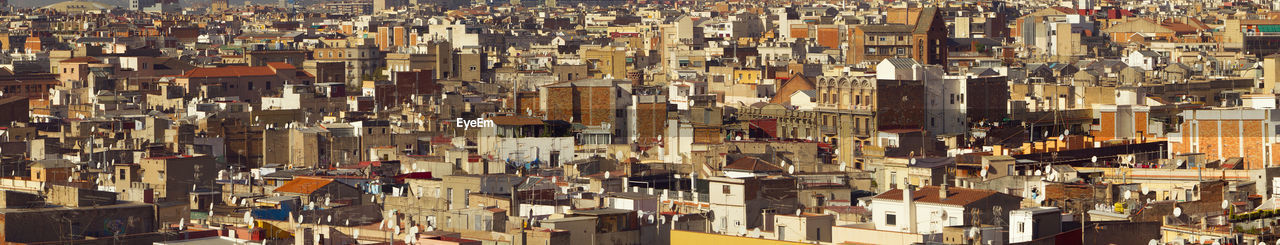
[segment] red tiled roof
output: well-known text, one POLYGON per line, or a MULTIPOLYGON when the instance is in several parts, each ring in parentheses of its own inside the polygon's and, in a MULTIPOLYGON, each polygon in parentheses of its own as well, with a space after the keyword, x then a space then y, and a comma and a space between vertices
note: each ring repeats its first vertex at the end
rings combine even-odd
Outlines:
POLYGON ((267 66, 272 68, 275 69, 296 69, 296 67, 288 63, 280 62, 269 62, 268 64, 267 62, 267 66))
POLYGON ((754 157, 745 157, 736 160, 728 165, 724 166, 725 169, 732 169, 749 171, 754 172, 775 172, 782 171, 782 168, 769 163, 754 157))
POLYGON ((196 68, 183 75, 182 77, 193 78, 234 77, 259 76, 272 76, 276 75, 276 71, 268 66, 231 66, 227 67, 205 68, 196 68))
POLYGON ((429 179, 433 178, 433 176, 431 172, 412 172, 414 173, 410 173, 398 175, 394 177, 397 181, 398 183, 402 183, 404 180, 409 179, 429 179))
MULTIPOLYGON (((1002 194, 995 191, 954 187, 948 187, 947 198, 941 199, 938 186, 925 186, 912 192, 914 202, 934 203, 963 206, 992 196, 1002 194)), ((873 197, 875 199, 902 200, 902 189, 894 189, 873 197)))
POLYGON ((335 181, 331 179, 309 178, 296 178, 275 189, 274 192, 298 193, 301 194, 309 194, 335 181))
POLYGON ((1076 14, 1078 11, 1074 9, 1065 7, 1057 6, 1059 7, 1051 7, 1051 9, 1058 11, 1064 14, 1076 14))

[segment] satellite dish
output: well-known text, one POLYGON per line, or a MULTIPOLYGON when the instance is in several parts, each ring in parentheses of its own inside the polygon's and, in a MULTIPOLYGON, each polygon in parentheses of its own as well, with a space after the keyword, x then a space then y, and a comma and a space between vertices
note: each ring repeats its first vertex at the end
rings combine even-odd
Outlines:
POLYGON ((327 207, 332 205, 330 205, 331 203, 331 199, 330 197, 326 197, 324 204, 327 207))
POLYGON ((913 158, 909 159, 909 164, 911 165, 915 165, 917 163, 917 159, 916 158, 913 158))
POLYGON ((408 233, 411 234, 417 234, 419 230, 419 227, 417 226, 413 226, 408 229, 409 230, 408 233))
POLYGON ((604 178, 606 179, 610 179, 611 177, 611 172, 606 171, 604 174, 604 178))
POLYGON ((327 216, 326 221, 326 223, 332 223, 332 217, 333 219, 332 215, 328 215, 330 216, 327 216))
POLYGON ((185 230, 186 228, 186 222, 185 218, 181 218, 179 224, 179 229, 181 230, 185 230))
POLYGON ((970 238, 972 238, 977 237, 979 230, 977 227, 970 228, 968 233, 970 238))
POLYGON ((1040 176, 1044 175, 1044 172, 1040 170, 1036 170, 1034 173, 1035 176, 1040 176))
POLYGON ((393 225, 393 230, 395 235, 399 235, 401 231, 400 227, 397 225, 393 225))
POLYGON ((244 216, 244 220, 248 225, 250 229, 254 228, 255 227, 254 220, 252 216, 251 212, 246 212, 244 216))
POLYGON ((981 177, 983 177, 985 179, 987 177, 988 173, 987 169, 984 168, 980 173, 981 177))
POLYGON ((1173 214, 1176 218, 1177 217, 1181 216, 1182 212, 1182 211, 1180 207, 1175 207, 1174 211, 1173 209, 1173 214))
POLYGON ((1091 162, 1096 163, 1097 163, 1098 160, 1097 156, 1092 156, 1091 158, 1091 162))
POLYGON ((353 239, 357 239, 358 241, 360 234, 360 229, 354 229, 353 232, 353 239))
POLYGON ((1159 241, 1155 239, 1153 239, 1148 242, 1148 245, 1158 245, 1159 243, 1159 241))
POLYGON ((1124 193, 1124 199, 1130 199, 1132 195, 1132 192, 1127 191, 1125 192, 1124 193))
POLYGON ((1230 207, 1230 203, 1226 200, 1223 200, 1221 205, 1222 209, 1226 209, 1230 207))
POLYGON ((788 174, 794 174, 795 170, 795 166, 793 165, 788 167, 788 174))
POLYGON ((840 171, 842 171, 846 170, 847 164, 845 162, 841 162, 840 166, 839 167, 840 171))

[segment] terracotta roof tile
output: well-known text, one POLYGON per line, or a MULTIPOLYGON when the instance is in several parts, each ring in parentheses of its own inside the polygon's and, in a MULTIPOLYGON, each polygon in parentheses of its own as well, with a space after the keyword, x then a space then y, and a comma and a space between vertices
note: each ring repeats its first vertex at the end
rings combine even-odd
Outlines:
POLYGON ((728 165, 724 166, 725 169, 732 169, 748 171, 755 172, 779 172, 783 170, 782 168, 769 163, 757 158, 753 157, 745 157, 736 160, 728 165))
POLYGON ((263 76, 273 76, 277 74, 275 70, 268 66, 231 66, 227 67, 205 68, 196 68, 183 75, 183 77, 192 78, 230 77, 263 76))
MULTIPOLYGON (((936 186, 925 186, 912 192, 914 202, 933 203, 963 206, 996 195, 1004 195, 1021 199, 1018 197, 1009 195, 990 190, 985 190, 954 187, 948 187, 947 198, 942 199, 939 194, 940 187, 936 186)), ((894 189, 873 197, 875 199, 902 200, 902 189, 894 189)))
POLYGON ((275 189, 274 192, 298 193, 301 194, 309 194, 333 182, 333 179, 307 178, 296 178, 275 189))
POLYGON ((274 69, 296 69, 296 67, 288 63, 280 62, 270 62, 266 65, 274 69))

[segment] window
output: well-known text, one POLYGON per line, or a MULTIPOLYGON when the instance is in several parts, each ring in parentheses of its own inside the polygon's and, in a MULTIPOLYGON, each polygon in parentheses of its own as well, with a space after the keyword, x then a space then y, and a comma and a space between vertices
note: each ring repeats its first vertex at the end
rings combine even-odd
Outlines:
POLYGON ((874 47, 868 47, 866 52, 869 54, 876 54, 876 48, 874 47))
POLYGON ((1021 233, 1025 233, 1026 228, 1026 224, 1023 222, 1019 222, 1019 232, 1021 233))
POLYGON ((119 175, 119 180, 125 180, 126 176, 125 172, 126 173, 125 169, 120 169, 119 172, 118 177, 119 175))
POLYGON ((893 212, 886 212, 885 217, 885 221, 886 225, 892 226, 896 226, 896 214, 893 212))
POLYGON ((723 185, 722 188, 722 193, 728 195, 726 194, 731 194, 731 191, 729 186, 727 185, 723 185))

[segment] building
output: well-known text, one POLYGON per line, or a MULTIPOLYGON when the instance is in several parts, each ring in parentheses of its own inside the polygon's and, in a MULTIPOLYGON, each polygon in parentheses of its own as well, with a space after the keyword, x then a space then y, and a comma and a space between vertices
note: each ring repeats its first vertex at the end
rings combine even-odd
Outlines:
MULTIPOLYGON (((210 172, 214 169, 214 159, 208 156, 195 156, 183 155, 179 156, 151 157, 143 159, 139 162, 141 181, 154 190, 156 199, 169 201, 188 200, 188 195, 191 191, 201 187, 210 188, 216 175, 210 172)), ((122 178, 127 174, 121 174, 122 178)))
POLYGON ((385 66, 385 61, 383 53, 375 45, 359 45, 352 47, 326 47, 313 49, 312 56, 316 62, 340 62, 344 63, 345 71, 346 76, 344 80, 349 88, 358 88, 362 86, 361 82, 365 80, 377 72, 377 68, 385 66))
POLYGON ((876 64, 887 58, 909 58, 917 60, 923 64, 947 66, 947 46, 946 40, 949 34, 942 14, 938 8, 911 8, 907 9, 897 8, 890 10, 886 19, 888 23, 875 25, 861 25, 854 28, 850 35, 848 53, 846 57, 846 63, 853 64, 876 64))
POLYGON ((1175 128, 1179 131, 1168 133, 1169 149, 1170 156, 1192 153, 1202 153, 1210 161, 1238 157, 1243 158, 1243 169, 1259 169, 1272 166, 1280 161, 1280 155, 1274 154, 1271 149, 1279 147, 1276 137, 1247 137, 1252 136, 1273 134, 1276 127, 1280 125, 1280 118, 1275 118, 1275 109, 1260 109, 1244 108, 1242 109, 1214 109, 1186 110, 1178 115, 1184 120, 1175 128))
POLYGON ((363 199, 362 192, 356 188, 330 178, 312 177, 296 177, 296 178, 274 189, 273 192, 283 195, 299 197, 302 203, 319 207, 330 207, 344 205, 353 205, 360 204, 363 199))
POLYGON ((766 214, 781 214, 794 213, 799 208, 795 186, 797 180, 793 178, 776 176, 764 176, 760 177, 736 178, 712 177, 708 178, 710 195, 709 203, 712 211, 717 217, 711 221, 711 230, 719 234, 734 235, 745 235, 748 230, 771 227, 765 223, 766 214))
POLYGON ((237 97, 242 101, 256 105, 261 102, 261 98, 265 96, 279 94, 285 84, 310 84, 314 82, 314 76, 287 63, 270 63, 265 66, 237 66, 193 69, 175 80, 176 85, 187 88, 187 94, 196 95, 207 98, 233 96, 237 97))
POLYGON ((1009 242, 1014 243, 1028 242, 1061 233, 1063 229, 1061 209, 1054 207, 1032 207, 1010 211, 1009 242))
POLYGON ((889 107, 883 106, 877 107, 876 118, 879 129, 924 129, 928 134, 939 135, 960 134, 966 130, 968 123, 966 98, 967 87, 966 77, 945 75, 941 66, 923 66, 911 59, 891 58, 881 61, 877 67, 876 104, 885 105, 891 104, 898 106, 889 107))
POLYGON ((592 144, 629 141, 632 132, 628 132, 631 113, 635 110, 626 110, 633 107, 631 98, 632 82, 625 80, 593 79, 584 79, 574 81, 551 84, 543 87, 539 96, 548 120, 560 120, 572 123, 580 123, 594 132, 591 140, 584 139, 579 143, 592 144))
POLYGON ((155 13, 170 13, 179 11, 182 7, 179 4, 179 0, 130 0, 130 8, 131 10, 155 13))
POLYGON ((1008 216, 1009 212, 1018 209, 1022 198, 994 191, 943 186, 925 186, 916 191, 912 187, 890 190, 873 197, 868 207, 873 211, 873 221, 876 230, 924 234, 941 233, 946 226, 970 226, 982 224, 995 224, 997 220, 1008 216))

